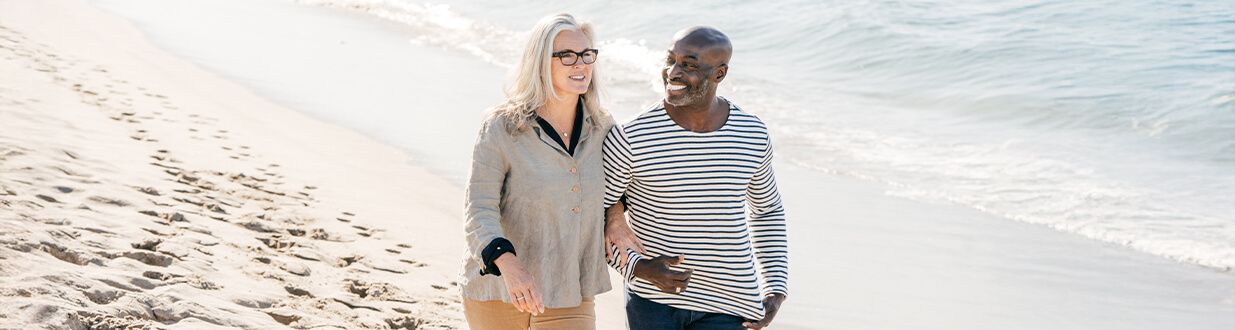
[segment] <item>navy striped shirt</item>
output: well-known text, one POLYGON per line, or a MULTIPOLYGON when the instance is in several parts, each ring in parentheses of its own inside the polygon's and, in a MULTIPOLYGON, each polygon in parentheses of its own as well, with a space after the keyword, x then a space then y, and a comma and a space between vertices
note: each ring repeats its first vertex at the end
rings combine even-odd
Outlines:
POLYGON ((608 262, 627 279, 627 290, 652 301, 683 309, 733 315, 755 320, 763 318, 762 297, 772 293, 787 293, 788 253, 784 211, 771 164, 772 149, 766 125, 730 102, 729 117, 719 130, 703 133, 692 132, 676 124, 660 102, 628 123, 614 127, 605 139, 603 152, 606 181, 605 206, 610 207, 625 194, 630 226, 649 254, 641 255, 629 250, 622 254, 631 260, 627 267, 619 267, 614 257, 608 262), (633 277, 633 264, 641 259, 663 255, 683 255, 686 261, 676 267, 693 269, 693 275, 686 290, 680 294, 663 293, 649 282, 633 277))

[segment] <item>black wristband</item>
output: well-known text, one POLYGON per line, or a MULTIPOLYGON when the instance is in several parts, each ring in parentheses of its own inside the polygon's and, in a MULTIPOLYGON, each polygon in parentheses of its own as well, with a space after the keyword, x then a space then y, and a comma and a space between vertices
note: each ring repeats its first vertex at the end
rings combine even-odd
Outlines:
POLYGON ((501 276, 501 270, 494 264, 495 260, 503 254, 508 253, 516 254, 513 244, 508 240, 502 237, 497 237, 489 243, 481 253, 481 258, 483 263, 483 267, 480 271, 480 275, 488 275, 501 276))

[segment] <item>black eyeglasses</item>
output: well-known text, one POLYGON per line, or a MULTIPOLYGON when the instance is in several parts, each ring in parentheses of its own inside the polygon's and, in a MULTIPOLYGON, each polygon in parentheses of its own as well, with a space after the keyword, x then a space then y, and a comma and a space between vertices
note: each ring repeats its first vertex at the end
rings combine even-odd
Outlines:
POLYGON ((581 52, 576 52, 569 50, 564 50, 552 53, 552 57, 559 58, 563 65, 570 66, 575 65, 581 58, 584 64, 592 64, 595 62, 598 55, 598 50, 589 48, 590 49, 585 49, 581 52))

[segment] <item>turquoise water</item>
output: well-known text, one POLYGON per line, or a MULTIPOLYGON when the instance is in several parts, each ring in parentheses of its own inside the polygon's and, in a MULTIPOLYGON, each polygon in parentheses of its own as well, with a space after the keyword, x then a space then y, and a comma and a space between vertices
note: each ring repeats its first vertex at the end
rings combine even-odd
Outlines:
POLYGON ((548 4, 526 1, 425 2, 410 0, 327 0, 302 2, 354 10, 404 24, 420 35, 409 42, 455 50, 509 68, 527 29, 546 13, 570 12, 597 25, 610 110, 622 118, 659 98, 658 63, 675 30, 699 24, 716 26, 731 36, 736 48, 730 77, 720 91, 771 123, 781 158, 811 169, 886 183, 891 195, 962 205, 1008 219, 1028 222, 1176 260, 1230 272, 1235 263, 1235 3, 1088 1, 784 1, 771 4, 737 1, 613 4, 589 1, 548 4))

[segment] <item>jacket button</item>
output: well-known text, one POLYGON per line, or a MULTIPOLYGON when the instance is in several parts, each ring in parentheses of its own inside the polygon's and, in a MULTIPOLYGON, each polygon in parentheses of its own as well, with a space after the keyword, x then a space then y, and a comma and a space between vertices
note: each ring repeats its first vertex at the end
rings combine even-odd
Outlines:
POLYGON ((568 170, 572 173, 577 173, 577 169, 574 167, 573 167, 568 170))
POLYGON ((576 207, 571 209, 572 211, 572 212, 576 213, 580 213, 580 208, 576 207))
POLYGON ((573 186, 571 189, 572 192, 579 192, 580 190, 579 186, 575 185, 577 186, 573 186))

